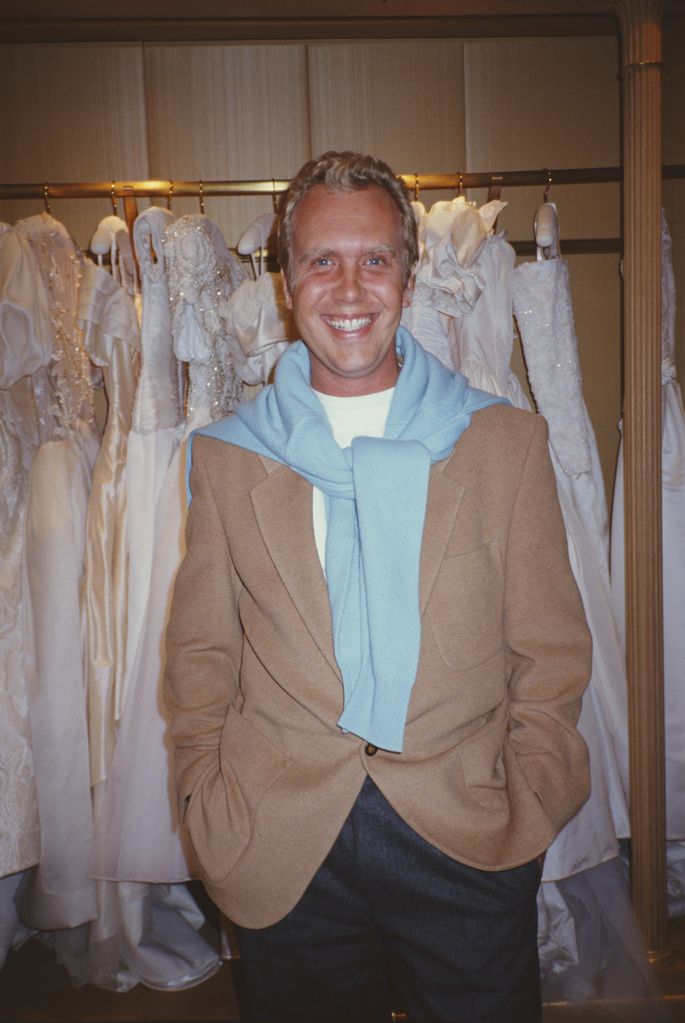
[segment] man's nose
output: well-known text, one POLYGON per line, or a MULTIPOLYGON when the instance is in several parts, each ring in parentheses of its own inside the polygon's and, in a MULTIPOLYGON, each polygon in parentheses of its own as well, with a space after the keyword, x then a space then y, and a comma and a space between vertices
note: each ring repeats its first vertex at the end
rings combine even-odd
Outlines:
POLYGON ((335 284, 334 295, 338 300, 349 303, 358 301, 365 294, 365 289, 360 268, 356 262, 352 263, 341 263, 335 284))

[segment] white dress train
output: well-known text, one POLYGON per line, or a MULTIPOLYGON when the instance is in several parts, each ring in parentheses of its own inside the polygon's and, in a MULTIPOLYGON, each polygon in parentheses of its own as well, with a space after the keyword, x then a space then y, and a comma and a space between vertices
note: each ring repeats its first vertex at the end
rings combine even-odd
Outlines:
MULTIPOLYGON (((620 754, 625 728, 621 699, 624 673, 607 595, 607 569, 597 580, 601 599, 588 616, 594 619, 596 652, 591 695, 586 698, 580 728, 592 750, 593 793, 584 811, 566 826, 548 851, 539 898, 539 945, 544 998, 567 998, 580 1001, 603 995, 626 994, 652 995, 653 983, 644 955, 618 853, 615 823, 625 818, 625 793, 620 754), (598 925, 594 929, 584 924, 589 919, 598 925)), ((473 385, 507 397, 516 406, 529 409, 529 403, 510 365, 513 342, 512 308, 516 305, 527 357, 542 366, 531 382, 535 395, 552 422, 550 451, 569 540, 572 566, 585 602, 595 601, 595 594, 584 586, 585 575, 592 580, 597 573, 597 559, 607 561, 605 519, 603 555, 596 552, 599 529, 592 518, 596 512, 588 495, 602 481, 593 437, 581 395, 570 300, 563 264, 526 264, 514 271, 514 251, 504 238, 489 231, 467 268, 480 284, 481 292, 470 311, 465 310, 448 325, 453 366, 467 376, 473 385), (555 431, 555 421, 565 421, 572 443, 559 452, 571 474, 567 476, 557 453, 564 431, 555 431), (556 385, 553 366, 563 362, 566 375, 563 388, 556 385), (586 445, 579 445, 573 426, 582 421, 586 445), (568 391, 569 367, 575 367, 575 390, 568 391), (574 471, 584 477, 578 488, 574 471), (584 520, 586 511, 592 519, 587 525, 584 520), (555 403, 563 403, 553 415, 555 403)), ((453 242, 454 259, 459 250, 458 237, 453 242)))
MULTIPOLYGON (((111 816, 108 833, 98 837, 96 868, 99 876, 133 881, 176 882, 190 879, 194 873, 192 851, 178 822, 167 714, 161 691, 164 662, 164 637, 175 576, 185 551, 185 441, 175 449, 160 489, 154 531, 154 549, 149 596, 128 683, 129 687, 111 772, 111 816)), ((241 266, 229 252, 216 226, 204 216, 184 216, 167 226, 162 242, 170 299, 175 358, 188 364, 187 418, 184 430, 184 441, 191 430, 232 411, 242 394, 242 385, 236 373, 225 319, 220 310, 245 275, 241 266)))
POLYGON ((584 698, 578 727, 590 750, 591 796, 578 813, 561 831, 547 853, 539 901, 539 948, 544 989, 550 998, 564 997, 578 1001, 602 997, 649 996, 657 992, 631 904, 627 880, 619 854, 618 838, 628 829, 627 784, 627 718, 625 668, 610 596, 608 568, 608 526, 603 479, 594 434, 583 398, 567 265, 559 258, 521 264, 513 273, 513 299, 533 395, 550 428, 550 449, 567 536, 571 563, 593 639, 592 677, 584 698))

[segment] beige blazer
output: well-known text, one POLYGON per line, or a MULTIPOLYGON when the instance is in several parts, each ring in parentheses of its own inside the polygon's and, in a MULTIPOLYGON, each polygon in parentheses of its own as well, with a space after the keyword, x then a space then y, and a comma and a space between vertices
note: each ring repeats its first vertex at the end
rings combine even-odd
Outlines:
POLYGON ((432 466, 422 551, 420 587, 422 634, 419 668, 408 711, 404 752, 367 754, 365 741, 336 727, 342 708, 342 682, 334 656, 326 586, 314 543, 311 484, 283 465, 213 438, 195 438, 186 557, 178 574, 167 637, 166 700, 171 713, 179 803, 209 894, 224 912, 242 926, 261 927, 277 921, 292 908, 327 855, 368 773, 403 819, 428 841, 458 860, 490 871, 524 863, 543 851, 589 795, 588 750, 576 729, 582 693, 590 674, 591 646, 579 595, 569 567, 566 542, 547 445, 547 425, 541 417, 500 405, 476 413, 451 456, 432 466))

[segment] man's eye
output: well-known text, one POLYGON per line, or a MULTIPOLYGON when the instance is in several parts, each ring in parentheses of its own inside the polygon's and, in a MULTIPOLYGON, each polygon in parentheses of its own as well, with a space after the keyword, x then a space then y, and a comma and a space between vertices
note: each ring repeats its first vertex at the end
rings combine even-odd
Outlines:
POLYGON ((319 257, 314 260, 312 265, 317 268, 326 268, 332 265, 332 260, 328 257, 319 257))
POLYGON ((374 266, 384 266, 388 263, 385 257, 380 255, 374 255, 369 257, 367 261, 367 265, 374 266))

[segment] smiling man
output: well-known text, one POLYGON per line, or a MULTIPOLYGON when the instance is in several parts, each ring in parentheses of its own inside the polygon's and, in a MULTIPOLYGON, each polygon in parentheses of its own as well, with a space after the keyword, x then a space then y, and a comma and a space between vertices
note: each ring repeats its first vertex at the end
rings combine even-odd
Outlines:
POLYGON ((285 197, 278 241, 287 299, 302 338, 280 358, 273 386, 193 439, 187 555, 179 572, 167 637, 166 697, 170 709, 180 805, 209 895, 237 925, 250 1021, 389 1023, 393 1001, 416 1023, 533 1023, 541 1018, 535 930, 540 855, 589 792, 587 753, 575 726, 590 667, 590 640, 570 567, 547 447, 545 420, 509 407, 444 369, 399 325, 418 254, 415 219, 404 188, 385 163, 356 153, 328 153, 302 168, 285 197))

